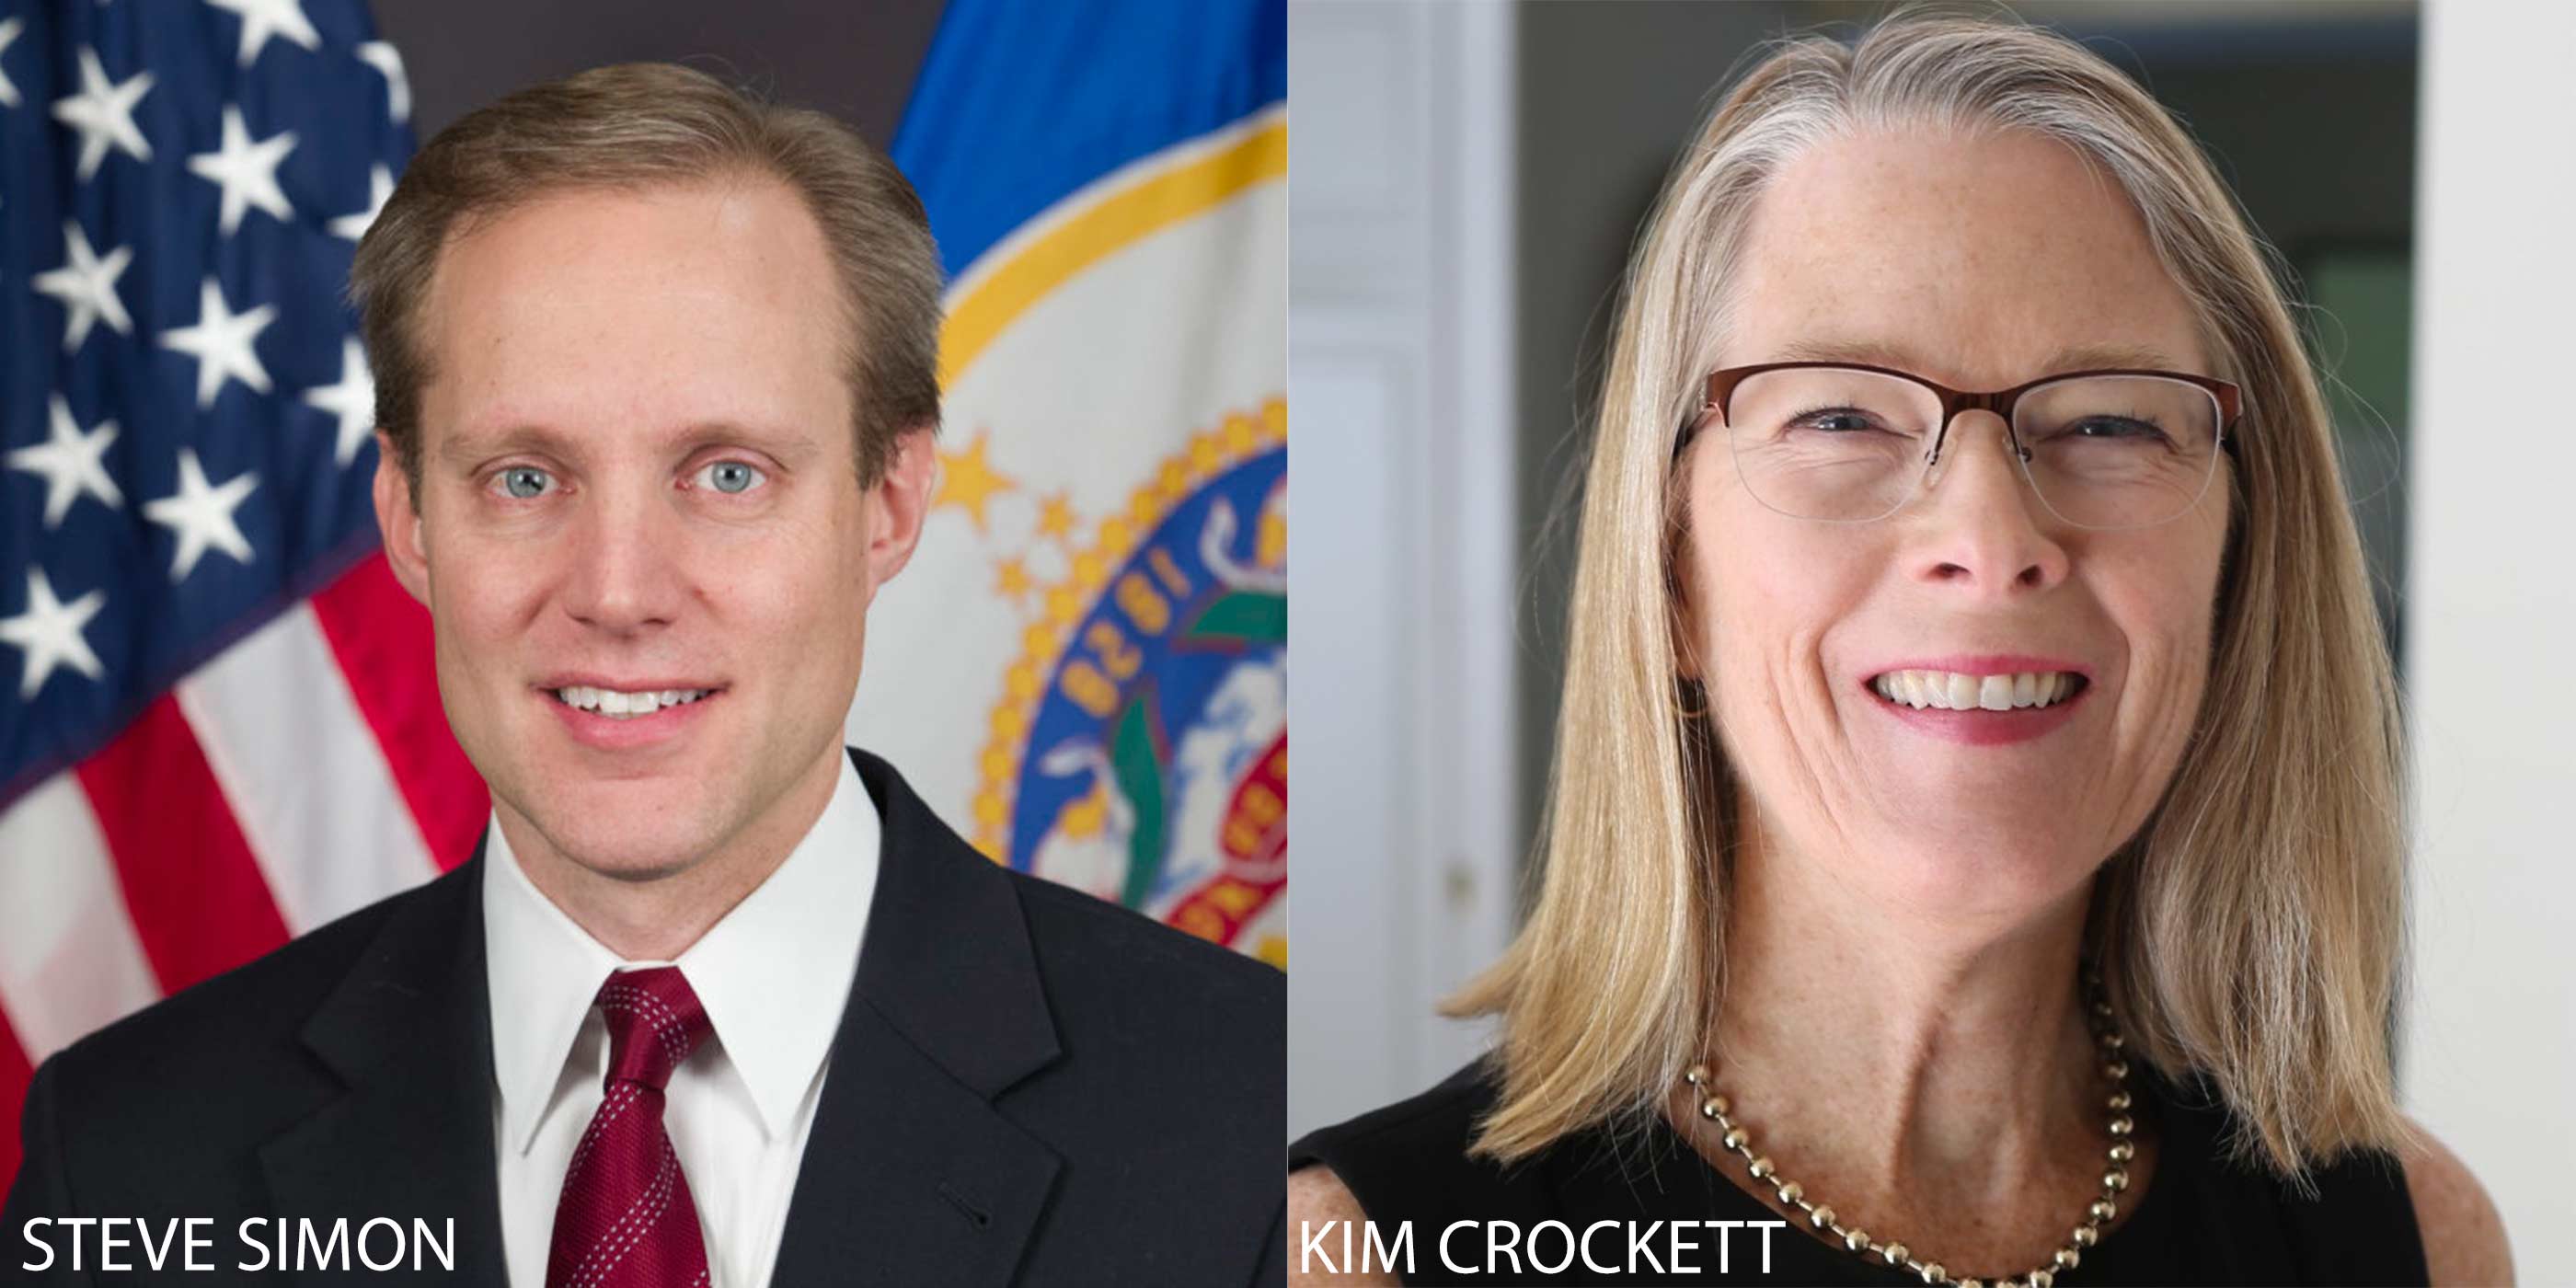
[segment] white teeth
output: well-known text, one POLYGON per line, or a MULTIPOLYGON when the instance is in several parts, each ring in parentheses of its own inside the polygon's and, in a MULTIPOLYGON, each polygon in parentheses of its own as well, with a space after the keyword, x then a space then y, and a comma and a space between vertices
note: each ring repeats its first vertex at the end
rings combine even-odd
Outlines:
POLYGON ((2005 675, 1990 675, 1982 678, 1978 687, 1978 707, 1987 710, 2010 710, 2013 705, 2014 677, 2005 675))
POLYGON ((1947 700, 1937 704, 1953 709, 1965 710, 1976 706, 1980 683, 1976 677, 1950 672, 1946 677, 1946 688, 1942 696, 1947 700))
POLYGON ((1872 690, 1891 701, 1918 709, 1977 710, 1999 711, 2027 707, 2046 707, 2066 699, 2077 685, 2073 673, 2025 673, 1978 676, 1944 672, 1908 670, 1884 673, 1871 681, 1872 690))
POLYGON ((619 719, 629 719, 652 713, 666 707, 693 703, 713 691, 700 689, 652 691, 629 693, 586 686, 571 686, 553 691, 558 700, 572 707, 619 719))

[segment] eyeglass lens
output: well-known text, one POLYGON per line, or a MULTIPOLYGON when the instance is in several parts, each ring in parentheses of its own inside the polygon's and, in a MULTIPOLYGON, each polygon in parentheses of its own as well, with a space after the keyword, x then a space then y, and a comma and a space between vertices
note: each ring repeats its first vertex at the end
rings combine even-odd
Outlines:
MULTIPOLYGON (((1880 373, 1840 368, 1791 368, 1754 374, 1736 385, 1724 409, 1727 431, 1742 482, 1762 505, 1795 517, 1833 521, 1865 521, 1889 515, 1915 495, 1927 474, 1927 455, 1944 413, 1940 396, 1921 384, 1880 373)), ((2198 385, 2158 376, 2096 376, 2052 381, 2027 391, 2013 409, 2013 431, 2022 450, 2021 471, 2047 508, 2069 524, 2100 528, 2147 526, 2178 518, 2198 501, 2215 473, 2220 415, 2216 396, 2198 385)), ((1965 445, 1953 441, 1942 448, 1945 457, 1965 445)))

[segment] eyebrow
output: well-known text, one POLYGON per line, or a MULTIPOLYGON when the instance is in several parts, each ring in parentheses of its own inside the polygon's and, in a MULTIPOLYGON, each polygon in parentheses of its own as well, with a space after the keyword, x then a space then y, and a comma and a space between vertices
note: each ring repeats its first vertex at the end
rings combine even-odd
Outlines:
MULTIPOLYGON (((582 445, 548 426, 522 423, 494 431, 451 437, 441 444, 435 455, 443 462, 460 467, 518 451, 535 451, 563 457, 579 456, 582 445)), ((814 438, 794 431, 772 432, 729 421, 709 421, 684 425, 660 440, 659 446, 685 455, 721 443, 740 443, 760 448, 791 464, 816 451, 814 438)))
MULTIPOLYGON (((2150 345, 2115 343, 2087 343, 2064 346, 2051 355, 2034 374, 2042 376, 2068 371, 2114 369, 2188 370, 2188 365, 2167 352, 2150 345)), ((1827 338, 1796 340, 1782 346, 1773 361, 1845 362, 1919 372, 1923 368, 1919 355, 1902 345, 1862 339, 1827 338)))

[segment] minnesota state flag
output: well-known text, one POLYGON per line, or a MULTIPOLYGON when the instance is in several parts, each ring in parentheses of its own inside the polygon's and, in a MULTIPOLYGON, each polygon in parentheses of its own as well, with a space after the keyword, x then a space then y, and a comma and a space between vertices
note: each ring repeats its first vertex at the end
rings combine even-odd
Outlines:
POLYGON ((933 510, 919 552, 870 615, 869 659, 848 726, 852 741, 886 752, 989 857, 1124 904, 1202 937, 1286 965, 1286 61, 1284 0, 951 0, 892 150, 924 198, 950 277, 941 363, 947 410, 933 510))

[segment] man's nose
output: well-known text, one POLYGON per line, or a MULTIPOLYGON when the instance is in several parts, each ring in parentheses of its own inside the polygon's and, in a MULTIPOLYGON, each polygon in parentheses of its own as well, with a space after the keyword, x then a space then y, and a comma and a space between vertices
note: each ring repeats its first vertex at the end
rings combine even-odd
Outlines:
POLYGON ((565 611, 584 625, 620 634, 671 622, 684 592, 679 567, 679 517, 642 488, 595 487, 570 530, 564 534, 569 564, 562 600, 565 611))
POLYGON ((2053 531, 2060 524, 2033 489, 2013 447, 2005 420, 1990 411, 1963 411, 1950 423, 1921 494, 1910 507, 1908 555, 1913 575, 1982 598, 2003 599, 2055 585, 2067 576, 2069 558, 2053 531))

